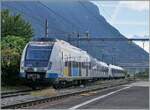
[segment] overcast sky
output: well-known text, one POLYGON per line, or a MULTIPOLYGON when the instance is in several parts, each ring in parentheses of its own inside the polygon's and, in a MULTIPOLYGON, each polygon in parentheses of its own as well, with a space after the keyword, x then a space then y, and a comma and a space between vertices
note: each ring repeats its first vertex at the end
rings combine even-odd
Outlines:
MULTIPOLYGON (((108 22, 116 28, 124 35, 127 37, 134 37, 135 35, 138 36, 143 36, 141 37, 148 36, 149 34, 149 2, 147 1, 94 1, 92 2, 98 6, 100 10, 100 14, 104 16, 108 22)), ((144 48, 148 53, 149 49, 149 42, 145 42, 147 43, 144 43, 144 48)), ((135 42, 142 47, 143 47, 143 42, 135 42)))

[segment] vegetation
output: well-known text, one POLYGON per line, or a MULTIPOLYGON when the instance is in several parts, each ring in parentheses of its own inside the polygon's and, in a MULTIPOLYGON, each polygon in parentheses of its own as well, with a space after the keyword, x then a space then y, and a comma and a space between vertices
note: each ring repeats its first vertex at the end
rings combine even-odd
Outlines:
POLYGON ((25 21, 22 17, 21 14, 12 15, 8 9, 4 10, 2 10, 1 13, 1 24, 2 28, 1 29, 1 35, 2 37, 6 37, 7 35, 11 35, 23 37, 27 39, 28 41, 33 35, 33 31, 30 23, 25 21))
POLYGON ((147 69, 143 72, 140 72, 136 74, 135 75, 136 78, 139 78, 142 79, 140 78, 144 79, 148 79, 149 77, 149 69, 147 69))
POLYGON ((1 17, 2 28, 1 35, 2 33, 1 46, 1 63, 2 75, 1 75, 2 80, 2 84, 12 85, 16 85, 17 84, 19 80, 18 76, 20 65, 21 54, 25 45, 30 39, 33 35, 33 31, 31 25, 22 18, 20 14, 15 15, 11 15, 9 10, 3 10, 1 11, 2 19, 1 17))
POLYGON ((125 77, 128 78, 131 76, 129 74, 126 70, 125 72, 125 77))

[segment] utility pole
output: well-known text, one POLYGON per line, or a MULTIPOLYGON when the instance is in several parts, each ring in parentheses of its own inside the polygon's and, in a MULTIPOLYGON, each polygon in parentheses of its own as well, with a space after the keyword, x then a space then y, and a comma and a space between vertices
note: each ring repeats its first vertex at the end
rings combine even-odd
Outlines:
POLYGON ((45 37, 48 37, 48 20, 46 18, 45 23, 45 37))
POLYGON ((104 54, 102 52, 102 61, 104 61, 104 54))
POLYGON ((144 48, 144 41, 143 43, 143 50, 144 48))
POLYGON ((114 57, 112 55, 112 64, 114 64, 114 57))
POLYGON ((77 33, 77 39, 78 37, 77 46, 79 49, 80 45, 79 47, 80 44, 80 35, 81 34, 77 33))
POLYGON ((88 51, 89 49, 89 45, 90 47, 89 43, 90 37, 89 36, 89 32, 88 31, 85 33, 87 38, 88 46, 87 52, 90 52, 88 51))

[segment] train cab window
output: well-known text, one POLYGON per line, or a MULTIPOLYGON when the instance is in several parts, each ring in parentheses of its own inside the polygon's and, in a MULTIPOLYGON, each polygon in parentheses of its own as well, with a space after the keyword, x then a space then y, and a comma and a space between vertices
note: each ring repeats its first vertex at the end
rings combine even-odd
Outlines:
POLYGON ((29 45, 27 48, 25 56, 25 66, 40 67, 44 67, 48 66, 49 60, 52 50, 52 47, 54 46, 40 45, 29 45))
POLYGON ((26 54, 26 60, 49 60, 50 54, 52 50, 52 47, 50 46, 30 46, 29 44, 26 54))

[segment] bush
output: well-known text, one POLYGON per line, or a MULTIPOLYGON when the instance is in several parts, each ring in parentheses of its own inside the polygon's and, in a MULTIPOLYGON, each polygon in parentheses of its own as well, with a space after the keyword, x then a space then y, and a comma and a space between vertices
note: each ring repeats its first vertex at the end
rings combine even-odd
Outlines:
POLYGON ((2 75, 2 84, 4 84, 15 85, 19 79, 18 78, 19 71, 20 65, 21 54, 23 49, 27 42, 25 39, 26 38, 15 36, 9 36, 2 38, 1 45, 1 59, 2 75))
POLYGON ((13 15, 15 14, 12 15, 10 11, 7 9, 3 9, 1 12, 1 28, 2 26, 1 31, 1 36, 3 37, 7 37, 5 36, 11 35, 23 37, 27 39, 30 39, 33 35, 33 30, 31 24, 24 19, 22 18, 21 14, 17 14, 13 15))
POLYGON ((13 14, 7 9, 2 9, 1 12, 1 38, 2 36, 1 45, 1 66, 2 72, 1 76, 2 80, 2 84, 9 85, 15 85, 20 83, 20 78, 19 80, 18 76, 20 65, 21 54, 25 45, 30 39, 32 36, 33 38, 33 30, 31 24, 24 19, 21 15, 22 14, 13 14))

